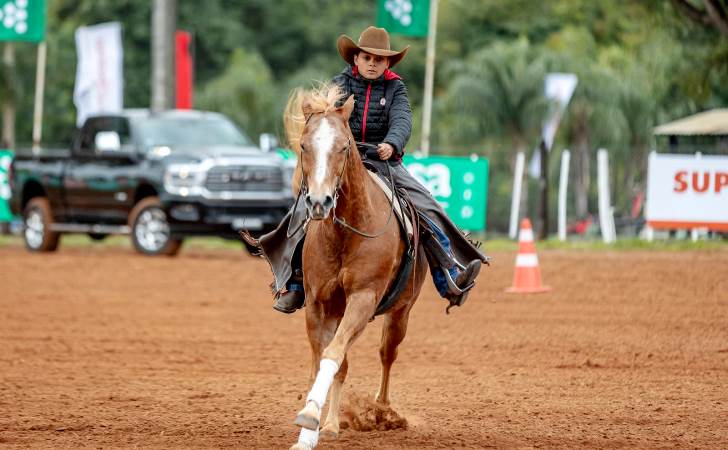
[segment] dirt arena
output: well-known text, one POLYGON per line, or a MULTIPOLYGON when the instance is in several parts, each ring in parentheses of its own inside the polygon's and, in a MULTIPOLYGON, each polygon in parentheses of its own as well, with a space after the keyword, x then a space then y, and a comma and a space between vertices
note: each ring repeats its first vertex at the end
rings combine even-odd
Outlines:
MULTIPOLYGON (((367 448, 728 448, 728 251, 650 252, 540 251, 543 276, 554 292, 530 297, 502 293, 511 282, 514 253, 494 253, 495 263, 480 276, 478 287, 465 306, 447 317, 430 281, 412 314, 409 331, 393 369, 392 407, 407 420, 407 429, 366 432, 344 430, 337 441, 321 441, 319 448, 340 449, 367 448)), ((13 244, 0 247, 0 447, 66 448, 183 447, 287 448, 297 440, 298 429, 291 423, 307 390, 310 358, 302 313, 285 316, 270 309, 269 270, 264 261, 233 250, 185 249, 178 258, 146 258, 120 247, 63 247, 54 255, 34 255, 13 244)), ((345 394, 374 395, 379 377, 378 344, 381 320, 376 320, 352 349, 345 394)))

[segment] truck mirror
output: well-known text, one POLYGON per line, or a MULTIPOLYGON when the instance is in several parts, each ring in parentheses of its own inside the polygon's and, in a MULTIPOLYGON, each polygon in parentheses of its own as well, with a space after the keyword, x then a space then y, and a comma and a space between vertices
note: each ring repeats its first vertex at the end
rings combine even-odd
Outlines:
POLYGON ((121 151, 121 145, 120 138, 118 133, 114 131, 101 131, 96 134, 94 139, 97 152, 104 153, 110 152, 113 153, 121 151))
POLYGON ((271 133, 264 133, 259 136, 260 147, 263 152, 268 152, 278 147, 278 142, 276 137, 271 133))

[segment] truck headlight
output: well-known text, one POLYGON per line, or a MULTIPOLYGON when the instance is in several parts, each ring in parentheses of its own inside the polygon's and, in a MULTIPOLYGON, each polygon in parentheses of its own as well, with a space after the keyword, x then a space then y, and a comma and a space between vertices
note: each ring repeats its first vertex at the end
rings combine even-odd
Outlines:
POLYGON ((165 188, 168 192, 185 196, 199 194, 205 182, 206 176, 206 170, 198 165, 190 164, 173 164, 167 167, 164 177, 164 182, 165 188))

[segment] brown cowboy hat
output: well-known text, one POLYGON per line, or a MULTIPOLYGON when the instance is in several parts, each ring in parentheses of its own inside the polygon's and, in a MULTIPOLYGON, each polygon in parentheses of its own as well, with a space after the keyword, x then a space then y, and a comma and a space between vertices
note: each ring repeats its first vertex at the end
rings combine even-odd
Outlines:
POLYGON ((350 64, 354 65, 354 55, 361 51, 380 56, 385 56, 389 58, 389 67, 392 67, 404 58, 409 48, 409 46, 398 52, 390 49, 390 42, 389 35, 386 29, 368 26, 361 34, 357 45, 351 38, 345 35, 341 35, 337 41, 338 50, 343 59, 350 64))

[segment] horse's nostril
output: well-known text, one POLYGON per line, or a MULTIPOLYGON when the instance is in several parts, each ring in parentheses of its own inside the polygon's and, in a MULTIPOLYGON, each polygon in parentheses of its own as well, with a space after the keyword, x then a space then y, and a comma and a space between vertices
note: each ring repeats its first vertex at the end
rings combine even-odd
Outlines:
POLYGON ((309 208, 313 206, 312 200, 310 195, 306 195, 305 198, 305 203, 308 208, 309 206, 309 208))
POLYGON ((332 207, 334 203, 333 197, 331 195, 327 195, 324 200, 324 202, 323 204, 326 209, 327 207, 327 209, 332 207))

